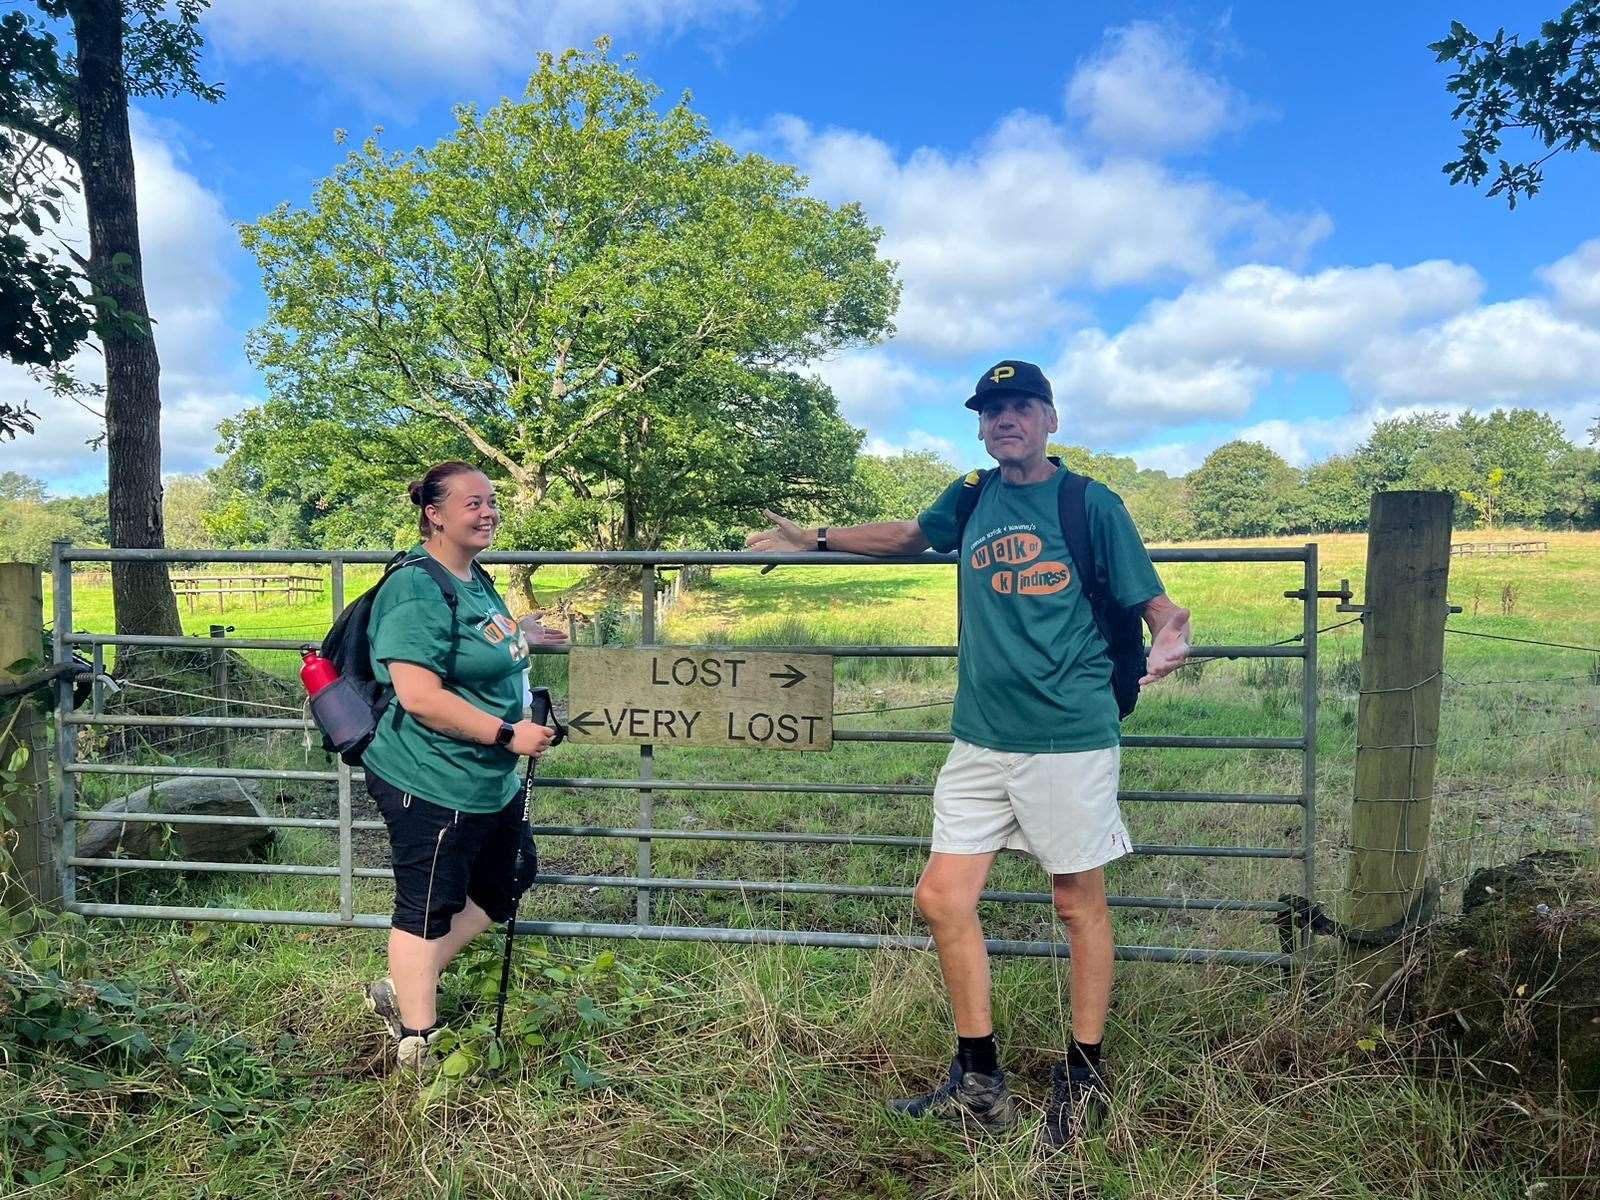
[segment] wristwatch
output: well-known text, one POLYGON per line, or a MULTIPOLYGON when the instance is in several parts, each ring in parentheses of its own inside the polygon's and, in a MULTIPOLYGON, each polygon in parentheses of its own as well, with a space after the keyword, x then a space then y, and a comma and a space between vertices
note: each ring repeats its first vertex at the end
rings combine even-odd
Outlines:
POLYGON ((816 550, 820 552, 824 552, 828 550, 828 543, 827 539, 828 527, 819 527, 817 532, 816 543, 816 550))
POLYGON ((512 724, 502 721, 494 739, 494 745, 501 747, 508 747, 514 736, 515 728, 512 724))

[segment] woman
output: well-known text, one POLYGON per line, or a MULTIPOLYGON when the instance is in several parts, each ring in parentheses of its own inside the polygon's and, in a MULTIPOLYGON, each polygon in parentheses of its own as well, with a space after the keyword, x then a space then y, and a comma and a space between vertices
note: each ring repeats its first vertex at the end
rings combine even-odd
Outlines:
POLYGON ((374 600, 368 627, 374 676, 396 693, 363 757, 367 787, 388 828, 397 895, 388 947, 389 976, 366 987, 366 1002, 388 1025, 401 1066, 423 1066, 439 1029, 435 998, 441 971, 474 936, 511 916, 517 851, 523 834, 518 793, 520 757, 536 757, 548 746, 553 731, 526 718, 528 643, 562 645, 567 637, 529 617, 516 624, 475 556, 489 547, 499 520, 491 482, 467 462, 439 463, 410 488, 422 539, 409 554, 432 557, 452 575, 457 601, 452 609, 438 580, 420 566, 393 571, 374 600))

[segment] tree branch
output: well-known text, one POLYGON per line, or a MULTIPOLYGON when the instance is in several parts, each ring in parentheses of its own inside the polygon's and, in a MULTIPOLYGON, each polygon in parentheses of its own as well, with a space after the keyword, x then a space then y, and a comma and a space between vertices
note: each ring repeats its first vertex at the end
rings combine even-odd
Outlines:
POLYGON ((2 123, 18 132, 36 139, 76 163, 79 159, 80 153, 77 141, 64 133, 58 128, 47 124, 21 111, 14 111, 6 115, 2 123))

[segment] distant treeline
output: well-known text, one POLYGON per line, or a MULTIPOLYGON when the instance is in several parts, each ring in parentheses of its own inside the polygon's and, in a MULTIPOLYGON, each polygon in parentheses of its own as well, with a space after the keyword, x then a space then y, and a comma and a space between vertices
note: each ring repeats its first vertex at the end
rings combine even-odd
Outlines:
MULTIPOLYGON (((1153 541, 1363 530, 1372 494, 1393 489, 1449 490, 1457 495, 1457 524, 1462 527, 1594 528, 1600 525, 1600 450, 1574 445, 1551 416, 1518 408, 1489 415, 1426 413, 1381 422, 1355 450, 1299 470, 1259 442, 1234 441, 1217 448, 1186 477, 1138 467, 1133 459, 1073 446, 1051 445, 1070 467, 1104 482, 1122 496, 1143 533, 1153 541)), ((316 474, 297 475, 287 487, 260 486, 275 476, 247 458, 260 444, 243 439, 222 466, 204 475, 169 477, 164 485, 167 545, 186 548, 387 547, 410 543, 413 517, 402 497, 405 472, 375 470, 355 488, 345 479, 337 493, 320 487, 316 474)), ((904 518, 924 509, 957 474, 985 462, 951 463, 927 451, 888 456, 857 454, 849 471, 815 483, 813 497, 790 506, 796 518, 840 523, 904 518)), ((52 540, 103 546, 108 536, 105 494, 52 498, 40 481, 14 472, 0 473, 0 560, 47 562, 52 540)), ((736 547, 758 515, 753 509, 745 526, 728 523, 725 496, 716 515, 693 511, 694 479, 684 478, 679 492, 689 500, 663 544, 736 547)), ((605 520, 602 504, 590 519, 605 520)), ((541 525, 524 514, 518 524, 541 525)))

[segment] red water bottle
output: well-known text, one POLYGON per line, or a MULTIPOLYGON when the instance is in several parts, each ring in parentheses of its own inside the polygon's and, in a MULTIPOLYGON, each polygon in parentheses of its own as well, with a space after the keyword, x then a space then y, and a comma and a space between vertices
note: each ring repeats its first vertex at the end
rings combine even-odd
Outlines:
POLYGON ((321 656, 317 649, 309 647, 302 652, 303 665, 299 675, 309 697, 315 697, 325 689, 338 681, 339 677, 337 670, 332 662, 321 656))

